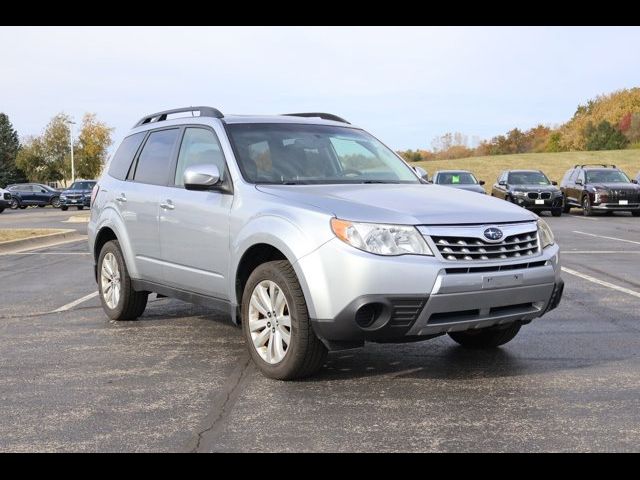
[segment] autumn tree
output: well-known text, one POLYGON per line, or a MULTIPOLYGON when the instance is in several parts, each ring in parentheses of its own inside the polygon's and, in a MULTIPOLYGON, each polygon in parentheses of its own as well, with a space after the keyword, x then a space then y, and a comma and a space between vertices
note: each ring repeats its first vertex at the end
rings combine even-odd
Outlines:
POLYGON ((76 176, 80 178, 89 179, 96 178, 100 173, 107 158, 107 149, 112 144, 111 134, 114 129, 109 127, 103 122, 99 121, 94 113, 86 113, 83 118, 82 125, 75 148, 75 162, 76 176))
POLYGON ((58 172, 51 172, 52 165, 48 163, 47 158, 46 149, 43 142, 42 137, 35 137, 31 136, 24 139, 22 146, 17 155, 16 162, 17 167, 23 171, 29 181, 38 182, 46 182, 59 175, 58 172))
POLYGON ((20 146, 20 144, 17 133, 6 114, 0 112, 0 186, 6 186, 7 184, 20 182, 24 180, 24 174, 16 167, 16 159, 20 146))
POLYGON ((67 180, 71 178, 71 160, 70 137, 69 124, 71 120, 67 114, 59 113, 51 119, 44 132, 41 139, 44 149, 47 164, 47 168, 51 176, 48 180, 50 181, 67 180))

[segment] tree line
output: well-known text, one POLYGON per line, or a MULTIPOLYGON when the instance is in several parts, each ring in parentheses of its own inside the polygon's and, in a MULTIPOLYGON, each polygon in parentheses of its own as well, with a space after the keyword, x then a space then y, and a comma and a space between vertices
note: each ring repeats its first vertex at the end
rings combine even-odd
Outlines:
POLYGON ((571 120, 557 127, 546 126, 541 124, 525 131, 515 128, 503 135, 499 135, 470 146, 466 135, 459 132, 443 134, 433 139, 430 149, 407 150, 398 152, 408 161, 451 159, 479 156, 524 153, 557 152, 583 150, 614 150, 628 148, 640 148, 640 87, 618 91, 589 100, 586 105, 579 105, 571 120))
MULTIPOLYGON (((0 186, 28 181, 44 183, 53 182, 61 182, 66 185, 72 177, 71 158, 71 138, 70 134, 71 118, 67 114, 59 113, 52 118, 40 135, 34 136, 27 136, 21 139, 5 113, 0 113, 0 186)), ((92 179, 99 175, 107 158, 108 149, 112 142, 113 129, 100 120, 92 113, 86 113, 82 119, 78 135, 74 138, 73 147, 75 178, 92 179)))

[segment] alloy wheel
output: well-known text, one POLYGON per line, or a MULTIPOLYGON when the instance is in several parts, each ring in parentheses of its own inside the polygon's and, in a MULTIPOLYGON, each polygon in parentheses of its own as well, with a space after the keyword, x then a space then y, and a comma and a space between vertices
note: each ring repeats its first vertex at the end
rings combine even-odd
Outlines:
POLYGON ((105 302, 110 309, 115 309, 118 305, 120 297, 121 286, 120 273, 116 257, 113 253, 109 252, 103 258, 101 270, 101 291, 105 302))
POLYGON ((283 291, 274 281, 264 280, 257 285, 252 292, 248 314, 249 320, 249 329, 254 347, 263 360, 270 364, 276 364, 281 362, 289 351, 291 343, 291 320, 289 307, 283 291))

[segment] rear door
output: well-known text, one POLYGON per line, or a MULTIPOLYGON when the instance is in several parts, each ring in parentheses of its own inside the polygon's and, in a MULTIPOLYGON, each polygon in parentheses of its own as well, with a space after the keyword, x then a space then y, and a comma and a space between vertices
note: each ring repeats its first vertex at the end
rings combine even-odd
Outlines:
POLYGON ((162 261, 160 252, 159 229, 159 209, 160 197, 169 180, 169 173, 174 155, 180 128, 168 128, 151 131, 129 172, 126 182, 120 182, 120 191, 114 192, 118 206, 126 227, 140 276, 145 280, 156 282, 162 282, 162 261))
POLYGON ((229 215, 233 199, 232 192, 219 190, 199 191, 185 190, 183 182, 183 174, 186 168, 206 164, 215 164, 221 173, 222 183, 231 187, 224 156, 216 133, 208 127, 195 126, 185 128, 170 186, 164 189, 160 200, 160 233, 161 251, 164 264, 164 275, 165 283, 173 287, 225 300, 229 298, 227 276, 229 268, 229 215))

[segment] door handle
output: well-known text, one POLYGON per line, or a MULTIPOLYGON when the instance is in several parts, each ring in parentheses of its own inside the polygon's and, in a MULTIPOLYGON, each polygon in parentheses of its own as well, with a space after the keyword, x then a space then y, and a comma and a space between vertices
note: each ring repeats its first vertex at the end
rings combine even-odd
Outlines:
POLYGON ((171 200, 166 200, 166 202, 160 204, 160 206, 162 209, 169 210, 174 210, 175 208, 175 206, 171 200))
POLYGON ((116 197, 116 201, 121 202, 125 202, 127 201, 126 196, 124 193, 120 193, 122 194, 118 197, 116 197))

